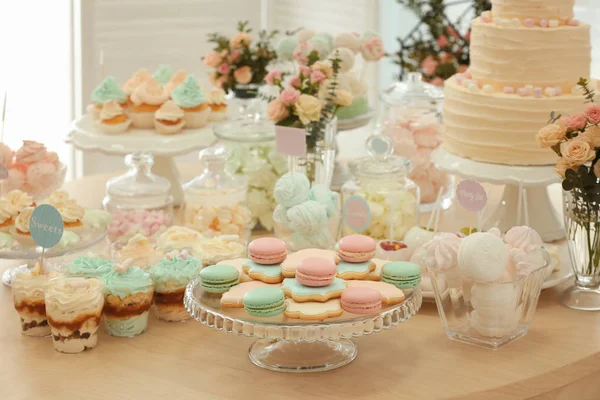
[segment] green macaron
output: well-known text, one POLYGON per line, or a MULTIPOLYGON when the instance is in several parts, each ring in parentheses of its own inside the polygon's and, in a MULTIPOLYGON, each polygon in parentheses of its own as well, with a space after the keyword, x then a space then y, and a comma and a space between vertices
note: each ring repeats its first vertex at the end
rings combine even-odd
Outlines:
POLYGON ((392 284, 401 289, 413 288, 421 283, 421 271, 420 266, 414 263, 400 261, 398 262, 390 262, 385 264, 382 269, 382 274, 381 278, 384 282, 392 284))
POLYGON ((268 317, 277 315, 282 313, 285 307, 284 302, 284 293, 282 289, 277 287, 263 286, 265 287, 259 287, 249 291, 243 296, 243 306, 249 315, 261 317, 268 317))
POLYGON ((235 267, 228 265, 223 264, 219 265, 215 265, 209 266, 201 270, 199 274, 201 282, 201 286, 206 292, 215 293, 223 293, 228 291, 232 287, 239 283, 239 272, 235 267))

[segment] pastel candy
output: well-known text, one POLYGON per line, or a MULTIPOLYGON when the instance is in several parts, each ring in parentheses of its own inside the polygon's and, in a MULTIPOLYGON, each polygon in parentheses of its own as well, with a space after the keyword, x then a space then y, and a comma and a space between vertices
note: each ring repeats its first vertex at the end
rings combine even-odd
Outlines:
POLYGON ((541 98, 543 95, 543 91, 541 87, 536 87, 533 89, 533 93, 534 97, 539 98, 541 98))
POLYGON ((312 200, 309 200, 292 207, 288 210, 287 215, 290 221, 289 227, 293 230, 298 232, 307 233, 305 234, 317 233, 325 227, 326 229, 328 222, 327 213, 324 206, 312 200))
POLYGON ((273 195, 277 203, 286 207, 292 207, 308 200, 309 196, 310 183, 308 179, 305 175, 296 173, 297 174, 286 173, 276 182, 273 195))
POLYGON ((528 18, 524 20, 524 26, 530 28, 534 26, 535 24, 534 20, 530 18, 528 18))
POLYGON ((515 92, 515 88, 511 86, 506 86, 503 88, 503 92, 507 94, 514 94, 515 92))

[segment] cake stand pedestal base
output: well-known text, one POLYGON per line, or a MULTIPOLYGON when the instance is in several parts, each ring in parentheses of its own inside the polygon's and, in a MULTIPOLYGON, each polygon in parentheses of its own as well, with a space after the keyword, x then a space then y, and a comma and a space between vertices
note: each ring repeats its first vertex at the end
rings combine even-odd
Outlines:
MULTIPOLYGON (((494 164, 475 161, 452 154, 440 147, 432 155, 432 160, 442 171, 465 178, 505 186, 502 200, 490 217, 485 220, 483 225, 486 230, 495 226, 504 232, 517 224, 519 187, 523 187, 527 193, 529 222, 531 227, 537 231, 545 242, 550 242, 562 239, 566 236, 562 219, 552 204, 547 189, 548 185, 558 182, 558 176, 551 166, 515 166, 494 164)), ((524 224, 524 212, 523 210, 521 223, 524 224)))
POLYGON ((249 358, 255 365, 272 371, 301 373, 306 372, 322 372, 338 368, 351 362, 356 358, 358 351, 356 344, 347 338, 336 341, 331 340, 310 342, 299 342, 282 340, 260 339, 249 347, 249 358))

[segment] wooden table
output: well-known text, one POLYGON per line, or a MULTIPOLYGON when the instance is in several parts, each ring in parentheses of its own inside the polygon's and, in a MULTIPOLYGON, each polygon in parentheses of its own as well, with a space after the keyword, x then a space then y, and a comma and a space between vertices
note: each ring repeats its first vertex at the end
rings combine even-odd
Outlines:
MULTIPOLYGON (((354 362, 337 370, 316 374, 285 374, 266 371, 253 365, 246 355, 252 339, 225 334, 192 321, 185 323, 168 323, 151 319, 148 331, 139 337, 131 339, 113 338, 101 332, 97 348, 79 355, 66 355, 55 352, 49 339, 30 338, 19 334, 19 321, 13 306, 9 288, 0 288, 0 322, 0 400, 30 399, 41 400, 64 399, 178 399, 302 399, 316 397, 327 399, 420 399, 464 399, 483 400, 526 399, 600 399, 600 314, 571 310, 560 305, 557 298, 565 285, 542 292, 534 321, 527 335, 504 348, 495 352, 451 341, 444 335, 435 305, 426 303, 415 317, 398 327, 371 336, 358 338, 359 354, 354 362)), ((65 185, 70 193, 87 207, 98 207, 104 193, 105 176, 94 176, 65 185)), ((465 224, 466 216, 454 207, 442 216, 442 226, 455 228, 465 224)), ((492 188, 490 202, 499 201, 499 188, 492 188)), ((195 168, 185 167, 183 171, 184 177, 192 174, 195 168)))

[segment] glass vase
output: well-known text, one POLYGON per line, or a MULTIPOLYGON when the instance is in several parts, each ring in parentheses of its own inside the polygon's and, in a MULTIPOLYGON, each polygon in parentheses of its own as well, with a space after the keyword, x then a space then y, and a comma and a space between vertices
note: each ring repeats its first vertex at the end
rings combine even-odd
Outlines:
POLYGON ((575 277, 574 285, 568 288, 563 294, 561 301, 563 305, 577 310, 596 311, 600 309, 600 203, 590 200, 588 196, 577 187, 572 190, 563 192, 564 216, 565 227, 567 232, 567 239, 569 254, 575 277))
POLYGON ((337 131, 337 118, 334 118, 321 126, 317 123, 310 124, 306 128, 307 153, 305 157, 288 157, 288 163, 289 171, 306 175, 312 185, 317 184, 322 184, 330 189, 335 167, 335 157, 336 153, 335 138, 337 131))
POLYGON ((264 105, 260 96, 260 92, 263 85, 261 84, 247 84, 245 85, 239 84, 230 91, 229 98, 234 103, 234 112, 233 119, 260 119, 264 111, 264 105))

